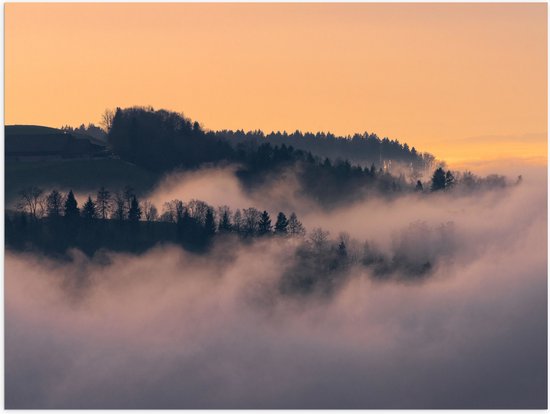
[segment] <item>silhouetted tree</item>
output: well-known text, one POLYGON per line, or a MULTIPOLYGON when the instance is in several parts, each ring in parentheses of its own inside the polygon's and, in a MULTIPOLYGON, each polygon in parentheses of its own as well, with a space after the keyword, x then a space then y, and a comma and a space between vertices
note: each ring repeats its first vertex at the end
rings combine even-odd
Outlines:
POLYGON ((161 221, 170 222, 180 222, 183 216, 185 208, 183 203, 181 200, 175 199, 164 203, 163 213, 160 217, 161 221))
POLYGON ((277 220, 275 226, 275 232, 278 234, 287 234, 287 228, 289 224, 289 222, 283 212, 279 212, 277 218, 277 220))
POLYGON ((272 232, 272 226, 270 217, 267 211, 264 210, 260 217, 260 219, 258 225, 258 231, 259 235, 265 235, 272 232))
POLYGON ((304 236, 306 232, 302 224, 297 218, 296 214, 293 211, 289 217, 288 230, 289 235, 294 236, 304 236))
POLYGON ((445 188, 448 189, 452 187, 455 183, 455 178, 451 171, 450 170, 446 172, 445 177, 445 188))
POLYGON ((115 115, 115 111, 110 109, 106 109, 102 115, 101 123, 100 123, 106 133, 108 134, 111 129, 113 121, 115 115))
POLYGON ((17 205, 18 209, 22 210, 27 212, 32 219, 36 219, 41 216, 44 209, 44 201, 42 196, 43 190, 35 186, 31 186, 22 190, 19 192, 20 200, 17 205))
POLYGON ((64 215, 67 220, 75 220, 79 218, 80 214, 80 210, 79 210, 77 202, 72 191, 73 190, 70 190, 66 198, 65 204, 64 207, 64 215))
POLYGON ((92 201, 91 197, 87 197, 89 198, 83 206, 82 211, 82 217, 87 220, 92 220, 96 218, 97 218, 96 207, 95 203, 92 201))
POLYGON ((109 191, 102 186, 97 192, 96 201, 96 207, 99 218, 104 220, 108 218, 112 208, 112 204, 111 195, 109 191))
POLYGON ((233 230, 238 233, 239 233, 244 230, 243 229, 243 220, 242 216, 241 211, 240 209, 237 209, 234 214, 233 219, 233 230))
POLYGON ((219 208, 219 224, 218 228, 220 232, 228 232, 232 230, 230 215, 231 217, 231 212, 228 206, 224 206, 219 208))
POLYGON ((208 239, 214 236, 216 229, 216 225, 214 216, 214 212, 212 208, 208 208, 208 209, 205 216, 204 227, 205 233, 208 239))
POLYGON ((432 177, 431 190, 433 191, 437 191, 445 189, 446 182, 446 178, 445 171, 440 166, 439 168, 435 170, 432 177))
POLYGON ((324 249, 327 245, 329 238, 330 232, 326 231, 321 228, 314 228, 309 234, 309 239, 313 245, 313 246, 316 250, 320 250, 324 249))
POLYGON ((257 209, 253 208, 248 208, 243 210, 243 217, 242 230, 245 235, 250 236, 255 235, 258 230, 258 224, 260 219, 261 213, 257 209))
POLYGON ((423 191, 423 186, 421 181, 419 180, 418 179, 416 185, 415 189, 416 191, 421 192, 423 191))
POLYGON ((141 209, 137 200, 136 196, 134 195, 131 200, 130 205, 130 207, 128 211, 128 220, 131 222, 138 222, 141 218, 142 214, 141 209))
POLYGON ((56 190, 52 190, 46 199, 46 210, 48 218, 56 218, 61 216, 63 211, 63 196, 56 190))
POLYGON ((150 201, 149 200, 145 200, 142 204, 142 211, 146 221, 149 222, 156 221, 158 217, 158 211, 154 204, 150 201))
POLYGON ((113 218, 119 221, 124 221, 126 218, 126 202, 124 196, 124 195, 119 192, 115 193, 112 217, 113 218))
POLYGON ((135 191, 132 187, 127 185, 124 190, 123 195, 125 202, 125 208, 127 212, 129 212, 133 198, 135 198, 135 191))

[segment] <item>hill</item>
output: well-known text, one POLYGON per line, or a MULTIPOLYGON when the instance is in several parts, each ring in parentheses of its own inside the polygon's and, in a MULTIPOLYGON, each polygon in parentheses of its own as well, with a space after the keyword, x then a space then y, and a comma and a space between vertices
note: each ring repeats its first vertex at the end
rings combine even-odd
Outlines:
POLYGON ((74 134, 58 129, 48 127, 33 125, 13 125, 5 127, 5 151, 6 159, 10 159, 23 161, 36 160, 76 158, 104 157, 108 155, 105 144, 98 143, 96 139, 82 134, 74 134))
POLYGON ((12 206, 18 197, 18 190, 32 186, 37 186, 44 189, 56 188, 62 190, 72 189, 78 192, 95 192, 102 184, 112 190, 122 189, 127 185, 133 187, 139 195, 153 188, 158 179, 158 175, 144 170, 137 166, 119 159, 109 158, 101 159, 48 160, 42 161, 22 162, 7 160, 5 164, 5 196, 6 206, 12 206))

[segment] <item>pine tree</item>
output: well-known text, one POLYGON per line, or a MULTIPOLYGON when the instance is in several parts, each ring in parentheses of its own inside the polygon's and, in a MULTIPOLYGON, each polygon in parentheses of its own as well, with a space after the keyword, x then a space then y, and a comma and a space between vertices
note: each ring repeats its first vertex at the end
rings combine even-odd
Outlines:
POLYGON ((79 217, 80 214, 76 199, 75 198, 73 193, 71 189, 66 198, 65 204, 64 207, 64 215, 66 219, 72 220, 79 217))
POLYGON ((265 235, 272 232, 272 226, 270 217, 267 211, 264 210, 260 217, 260 219, 258 223, 258 231, 260 235, 265 235))
POLYGON ((206 212, 204 225, 205 233, 207 237, 210 237, 214 236, 216 230, 216 226, 214 217, 214 213, 212 208, 208 208, 207 212, 206 212))
POLYGON ((224 209, 221 215, 221 217, 219 221, 219 231, 222 232, 227 232, 231 231, 231 225, 229 211, 226 209, 224 209))
POLYGON ((433 175, 432 178, 431 190, 433 191, 437 191, 445 189, 446 181, 446 177, 445 172, 440 166, 439 168, 435 170, 433 175))
POLYGON ((419 180, 418 179, 415 189, 415 191, 422 192, 423 190, 423 186, 421 181, 419 180))
POLYGON ((137 200, 136 196, 132 196, 131 202, 130 203, 130 207, 128 211, 128 220, 132 222, 138 222, 140 219, 142 214, 141 209, 137 200))
POLYGON ((284 213, 283 212, 279 212, 277 218, 277 220, 275 226, 275 232, 278 234, 287 234, 287 228, 289 223, 284 213))
POLYGON ((451 171, 450 170, 446 172, 445 177, 445 188, 450 189, 455 183, 455 178, 451 171))
POLYGON ((233 231, 237 232, 238 233, 242 231, 242 227, 243 227, 241 210, 239 209, 237 209, 234 214, 233 221, 233 231))
POLYGON ((305 230, 302 224, 297 218, 296 213, 292 212, 289 219, 288 230, 289 235, 294 236, 298 236, 300 237, 305 235, 305 230))
POLYGON ((88 220, 92 220, 96 218, 97 218, 96 207, 95 203, 92 200, 89 196, 87 201, 83 206, 82 213, 82 217, 88 220))

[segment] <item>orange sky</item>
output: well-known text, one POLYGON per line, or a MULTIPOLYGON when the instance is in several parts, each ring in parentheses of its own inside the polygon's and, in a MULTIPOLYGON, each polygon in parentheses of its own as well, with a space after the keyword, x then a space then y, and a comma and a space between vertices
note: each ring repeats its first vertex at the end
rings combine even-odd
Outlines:
POLYGON ((516 155, 547 158, 547 4, 218 4, 5 4, 5 123, 57 126, 99 121, 103 109, 117 106, 146 105, 180 111, 211 129, 321 130, 344 134, 368 130, 407 143, 451 162, 516 155))

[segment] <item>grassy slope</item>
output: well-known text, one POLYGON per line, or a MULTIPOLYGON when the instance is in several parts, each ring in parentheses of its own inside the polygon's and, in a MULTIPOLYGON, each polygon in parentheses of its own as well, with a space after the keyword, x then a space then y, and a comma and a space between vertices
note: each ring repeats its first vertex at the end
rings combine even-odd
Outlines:
POLYGON ((138 193, 142 193, 152 188, 159 177, 132 164, 116 159, 89 159, 84 160, 64 160, 27 162, 5 161, 5 183, 6 205, 9 206, 18 199, 18 190, 33 185, 46 189, 56 188, 60 190, 72 189, 76 191, 95 193, 99 187, 104 186, 111 190, 121 189, 126 185, 132 186, 138 193))
POLYGON ((5 133, 8 134, 27 135, 38 134, 45 135, 62 133, 63 131, 59 129, 49 127, 33 125, 7 125, 5 128, 5 133))

